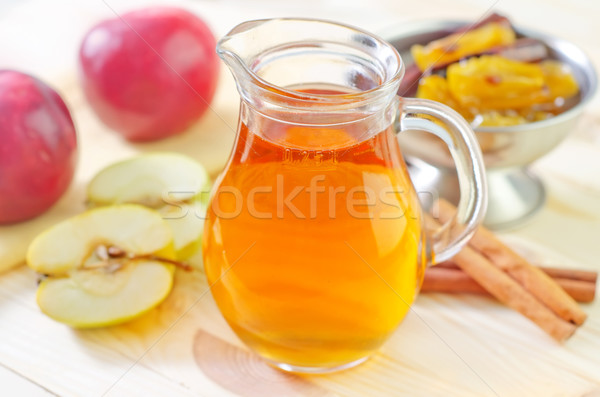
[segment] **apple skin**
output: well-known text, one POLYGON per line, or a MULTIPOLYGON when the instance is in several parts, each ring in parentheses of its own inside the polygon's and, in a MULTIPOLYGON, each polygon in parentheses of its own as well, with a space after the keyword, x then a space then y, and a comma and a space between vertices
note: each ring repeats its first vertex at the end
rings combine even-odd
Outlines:
POLYGON ((0 224, 15 223, 35 217, 50 208, 63 194, 71 182, 77 162, 77 142, 76 131, 68 109, 62 99, 54 90, 38 79, 23 73, 11 70, 0 70, 0 224))
POLYGON ((125 13, 122 17, 104 21, 95 26, 86 34, 79 51, 80 70, 84 91, 89 103, 102 121, 131 141, 152 141, 183 132, 206 111, 214 95, 218 81, 219 62, 215 51, 216 43, 214 36, 205 23, 196 16, 182 9, 163 7, 152 7, 125 13))

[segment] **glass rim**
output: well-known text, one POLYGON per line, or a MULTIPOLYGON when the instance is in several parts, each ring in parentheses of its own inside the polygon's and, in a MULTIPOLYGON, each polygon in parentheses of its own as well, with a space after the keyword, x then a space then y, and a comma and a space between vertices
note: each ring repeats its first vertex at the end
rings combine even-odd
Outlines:
POLYGON ((305 18, 285 17, 281 18, 257 19, 244 22, 237 25, 218 41, 216 48, 217 54, 227 63, 226 58, 231 57, 239 64, 250 78, 253 84, 263 90, 267 90, 269 95, 313 104, 344 104, 371 101, 380 93, 386 94, 395 85, 399 85, 405 73, 405 65, 397 49, 387 41, 375 34, 351 25, 329 20, 313 18, 305 18), (261 77, 234 51, 226 48, 225 44, 237 35, 245 32, 266 23, 273 23, 275 22, 300 22, 310 24, 325 24, 370 37, 386 48, 394 55, 397 65, 393 73, 386 77, 383 82, 368 90, 336 94, 330 94, 308 93, 276 85, 261 77))

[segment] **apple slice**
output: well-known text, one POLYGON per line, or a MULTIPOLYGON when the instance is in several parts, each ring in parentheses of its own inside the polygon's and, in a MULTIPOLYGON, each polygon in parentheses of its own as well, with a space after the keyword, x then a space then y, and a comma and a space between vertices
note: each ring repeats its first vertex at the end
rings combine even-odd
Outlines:
POLYGON ((179 206, 166 206, 158 210, 163 218, 172 230, 173 234, 174 246, 178 260, 188 260, 201 247, 202 235, 204 227, 204 219, 206 214, 207 204, 202 200, 196 200, 189 204, 179 204, 179 206))
POLYGON ((172 287, 174 255, 171 230, 158 213, 138 205, 126 204, 93 209, 57 224, 35 238, 28 249, 27 262, 32 269, 43 275, 37 293, 37 301, 41 311, 55 320, 80 328, 96 327, 118 324, 139 316, 156 306, 167 297, 172 287))
POLYGON ((203 197, 202 193, 207 190, 209 183, 208 175, 202 165, 187 156, 176 153, 149 153, 116 163, 102 170, 92 179, 87 189, 88 201, 93 205, 106 205, 122 203, 136 203, 157 210, 172 228, 174 239, 174 247, 180 260, 186 259, 194 253, 200 245, 206 209, 205 201, 208 197, 203 197))

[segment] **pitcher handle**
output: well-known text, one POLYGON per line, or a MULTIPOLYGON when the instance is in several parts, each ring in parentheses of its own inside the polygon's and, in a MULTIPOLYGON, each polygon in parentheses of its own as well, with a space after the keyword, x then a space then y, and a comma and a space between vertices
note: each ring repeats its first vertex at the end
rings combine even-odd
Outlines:
MULTIPOLYGON (((470 125, 456 112, 447 106, 430 100, 414 98, 400 98, 403 112, 400 121, 400 130, 424 130, 437 136, 443 140, 448 147, 456 166, 460 190, 460 198, 454 218, 445 224, 430 237, 436 263, 449 259, 461 250, 467 243, 472 236, 483 219, 487 204, 487 195, 485 171, 482 154, 478 142, 470 125), (439 125, 423 116, 433 118, 446 128, 439 125)), ((430 263, 434 262, 432 257, 430 263)))

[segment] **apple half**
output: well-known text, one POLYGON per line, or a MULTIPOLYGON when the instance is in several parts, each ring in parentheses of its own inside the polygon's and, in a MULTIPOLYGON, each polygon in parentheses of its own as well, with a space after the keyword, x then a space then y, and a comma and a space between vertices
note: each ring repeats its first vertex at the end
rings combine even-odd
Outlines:
POLYGON ((134 318, 154 308, 168 296, 172 288, 174 268, 174 254, 171 229, 158 213, 139 205, 126 204, 93 209, 55 225, 35 238, 29 247, 27 254, 27 265, 43 276, 37 291, 37 302, 43 313, 56 320, 78 328, 98 327, 118 324, 134 318))
POLYGON ((109 205, 123 203, 136 203, 157 210, 173 230, 175 252, 179 260, 188 259, 200 246, 206 209, 206 192, 209 185, 209 177, 203 166, 187 156, 176 153, 148 153, 116 163, 100 171, 92 180, 88 186, 87 192, 88 202, 95 206, 109 205))

